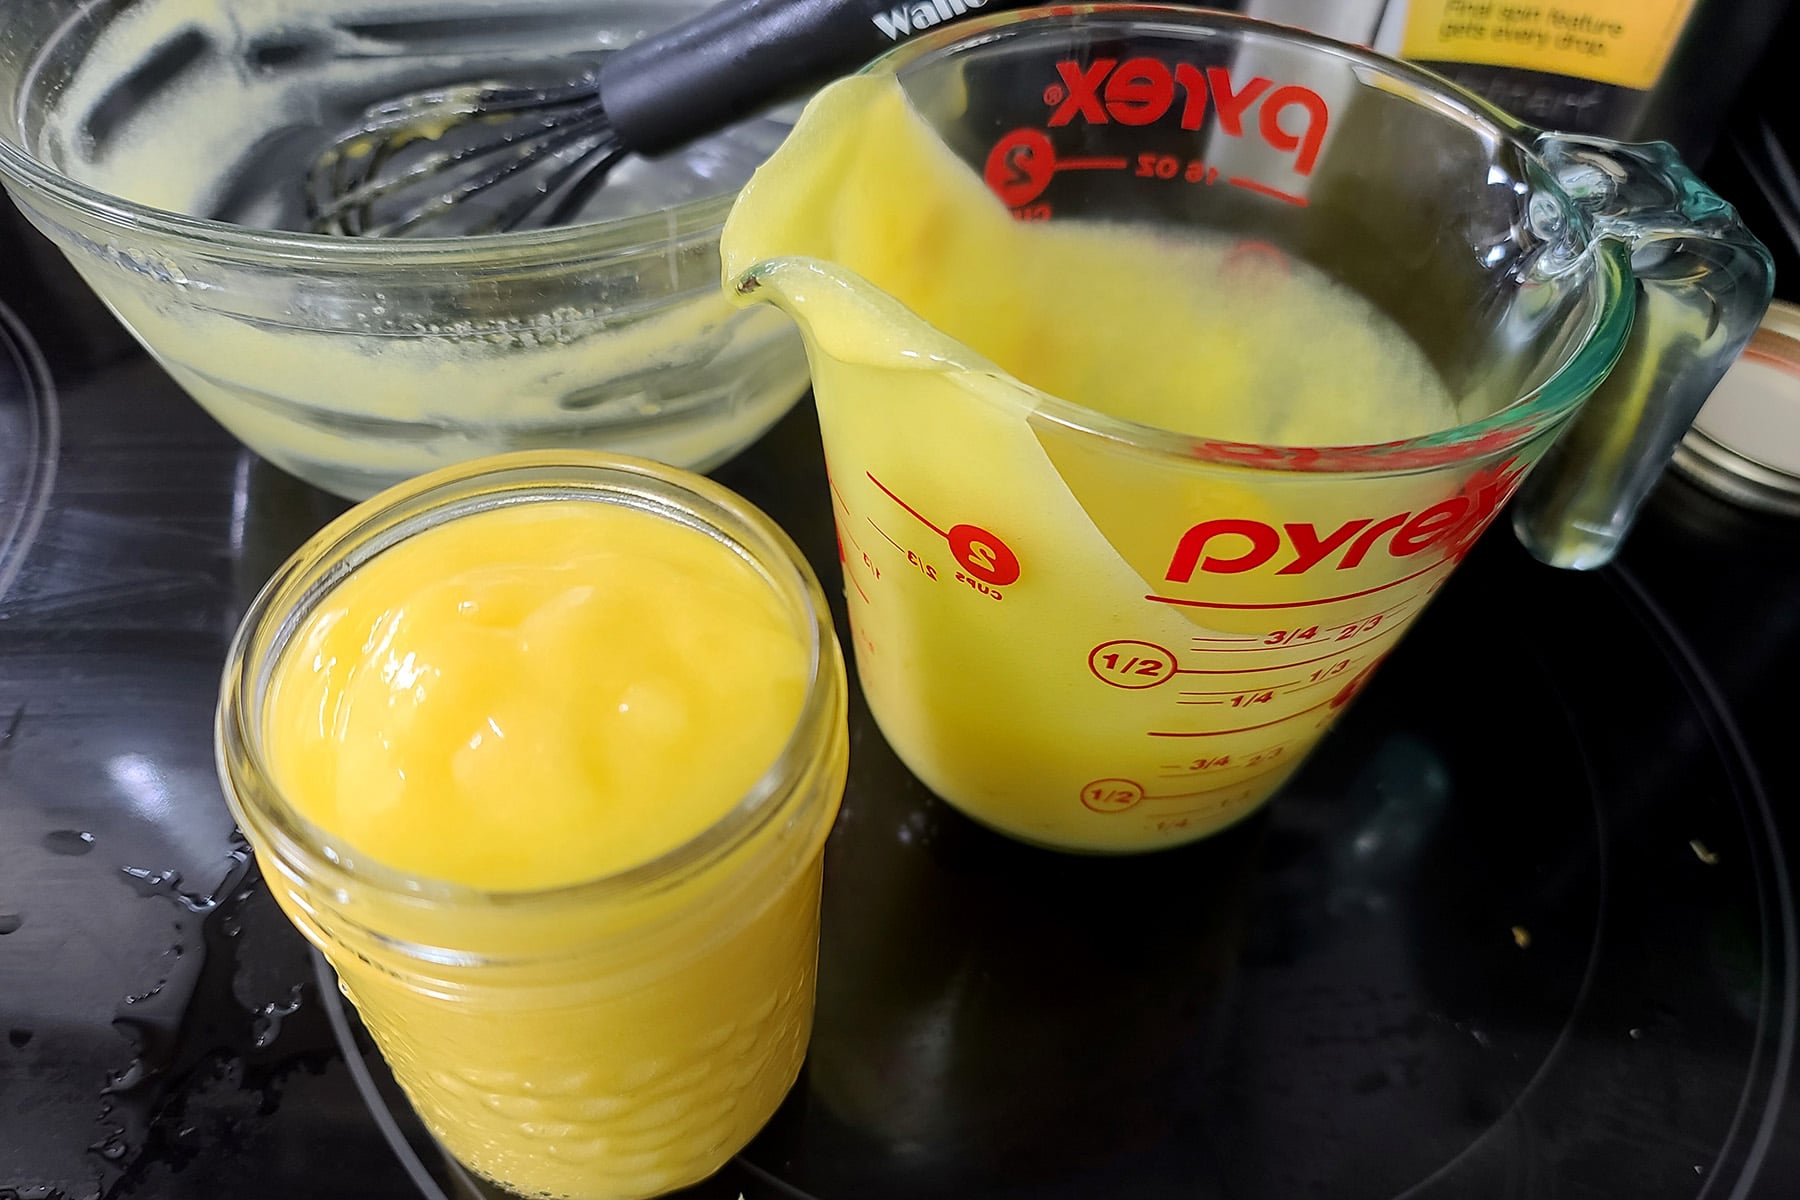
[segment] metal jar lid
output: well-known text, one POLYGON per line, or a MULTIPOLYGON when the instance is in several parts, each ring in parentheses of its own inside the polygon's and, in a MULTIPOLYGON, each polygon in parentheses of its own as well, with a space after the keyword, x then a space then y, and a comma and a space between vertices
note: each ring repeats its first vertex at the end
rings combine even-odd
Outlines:
POLYGON ((1691 480, 1735 503, 1765 511, 1800 516, 1800 306, 1776 300, 1743 353, 1718 384, 1675 453, 1673 465, 1691 480))

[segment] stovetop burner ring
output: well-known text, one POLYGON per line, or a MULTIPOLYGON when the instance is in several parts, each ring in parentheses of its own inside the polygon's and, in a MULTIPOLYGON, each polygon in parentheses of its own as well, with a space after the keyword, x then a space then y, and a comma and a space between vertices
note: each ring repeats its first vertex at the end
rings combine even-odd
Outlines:
POLYGON ((45 514, 54 482, 60 437, 57 399, 47 365, 30 335, 10 310, 0 304, 0 612, 4 612, 4 599, 45 514))

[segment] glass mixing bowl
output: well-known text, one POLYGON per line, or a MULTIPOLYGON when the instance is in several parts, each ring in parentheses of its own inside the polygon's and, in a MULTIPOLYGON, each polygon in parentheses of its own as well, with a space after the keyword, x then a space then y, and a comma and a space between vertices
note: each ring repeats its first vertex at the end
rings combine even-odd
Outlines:
POLYGON ((516 448, 602 447, 704 472, 748 445, 804 394, 808 371, 796 330, 772 308, 732 309, 719 290, 718 232, 741 184, 788 130, 782 114, 759 115, 675 155, 618 169, 577 224, 541 232, 377 242, 296 233, 304 166, 372 101, 433 83, 492 77, 566 77, 604 52, 692 12, 703 0, 192 0, 35 0, 12 13, 0 45, 0 183, 168 372, 230 431, 269 460, 315 484, 354 499, 447 463, 516 448))

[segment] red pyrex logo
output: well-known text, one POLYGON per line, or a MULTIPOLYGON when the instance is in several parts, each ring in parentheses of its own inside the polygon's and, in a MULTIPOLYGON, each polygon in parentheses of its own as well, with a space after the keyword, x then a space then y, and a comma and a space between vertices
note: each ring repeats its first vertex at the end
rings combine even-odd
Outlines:
POLYGON ((1241 574, 1281 560, 1273 574, 1301 576, 1330 561, 1336 570, 1356 569, 1385 537, 1389 556, 1406 558, 1435 545, 1443 548, 1447 558, 1463 557, 1522 481, 1525 469, 1511 461, 1474 476, 1458 494, 1418 510, 1395 513, 1379 519, 1367 517, 1347 519, 1326 532, 1312 522, 1288 522, 1278 526, 1246 518, 1217 518, 1192 525, 1179 539, 1164 578, 1170 582, 1191 583, 1196 570, 1217 574, 1241 574))
POLYGON ((1128 126, 1146 126, 1163 119, 1179 103, 1181 129, 1198 130, 1204 122, 1210 101, 1219 129, 1229 137, 1245 137, 1245 119, 1255 112, 1255 132, 1275 150, 1294 154, 1293 171, 1301 177, 1312 173, 1330 122, 1326 101, 1310 88, 1294 84, 1277 85, 1268 77, 1254 76, 1237 87, 1226 68, 1167 63, 1147 56, 1123 60, 1100 58, 1086 64, 1066 59, 1055 65, 1060 81, 1047 87, 1043 99, 1053 107, 1047 126, 1059 127, 1078 120, 1097 125, 1113 122, 1128 126))

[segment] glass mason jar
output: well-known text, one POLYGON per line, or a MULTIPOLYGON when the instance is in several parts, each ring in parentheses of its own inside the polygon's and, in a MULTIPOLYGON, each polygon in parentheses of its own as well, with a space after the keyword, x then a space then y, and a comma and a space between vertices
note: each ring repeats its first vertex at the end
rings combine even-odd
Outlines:
POLYGON ((727 490, 685 472, 637 460, 539 451, 482 460, 431 474, 376 497, 324 528, 280 569, 249 608, 225 665, 216 731, 219 769, 229 807, 253 845, 273 895, 295 925, 329 960, 416 1110, 446 1148, 476 1173, 517 1193, 596 1200, 652 1196, 713 1173, 766 1122, 796 1077, 811 1033, 823 844, 840 802, 847 766, 846 684, 842 660, 819 583, 793 544, 770 520, 727 490), (300 815, 270 777, 268 692, 285 650, 324 596, 363 564, 412 535, 500 506, 568 499, 628 506, 709 534, 756 568, 792 619, 793 636, 810 649, 810 676, 799 719, 772 768, 718 821, 649 862, 568 887, 500 893, 405 875, 367 857, 300 815))

